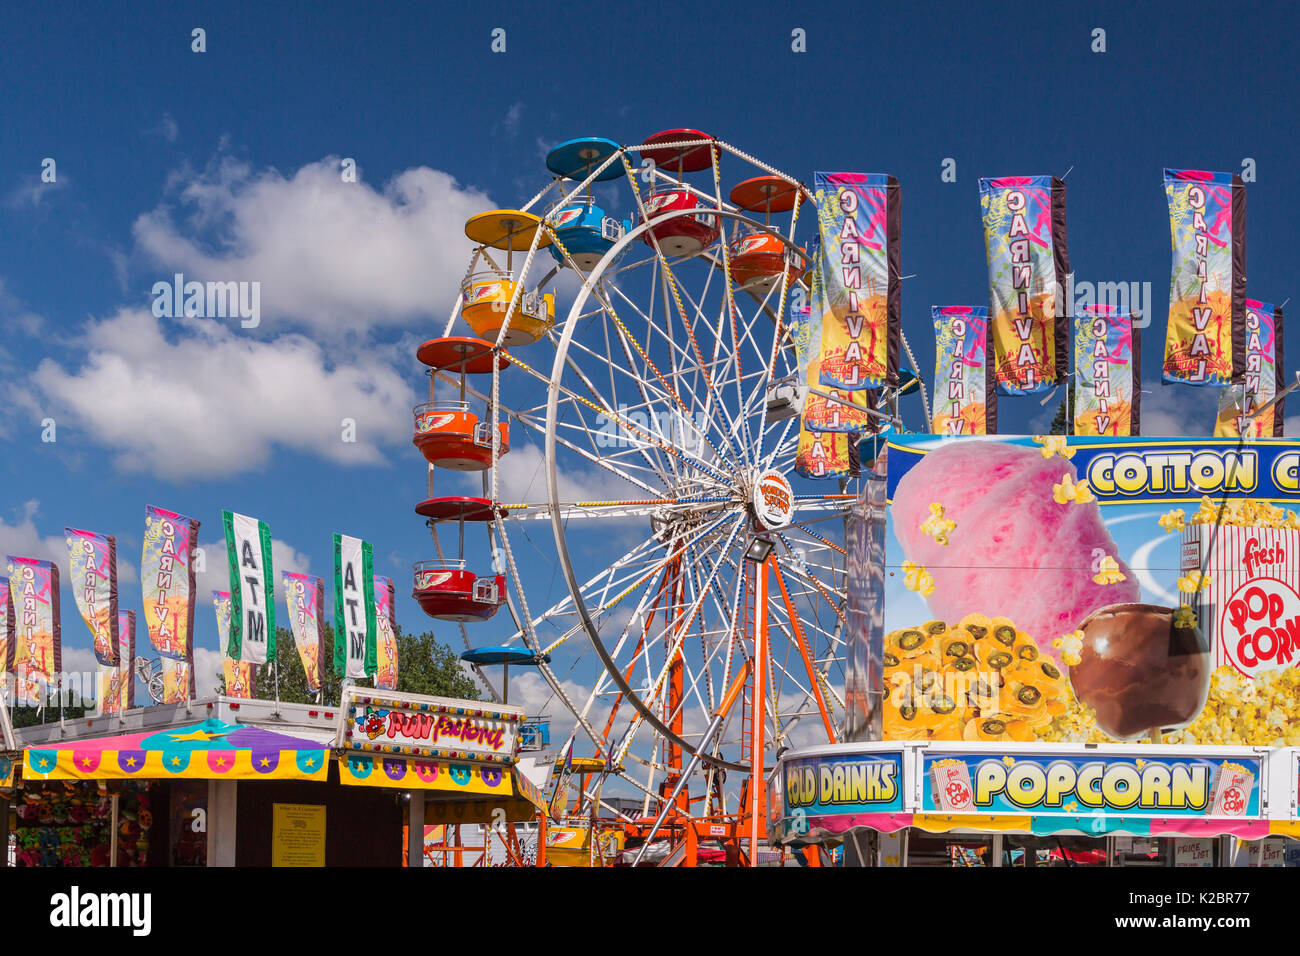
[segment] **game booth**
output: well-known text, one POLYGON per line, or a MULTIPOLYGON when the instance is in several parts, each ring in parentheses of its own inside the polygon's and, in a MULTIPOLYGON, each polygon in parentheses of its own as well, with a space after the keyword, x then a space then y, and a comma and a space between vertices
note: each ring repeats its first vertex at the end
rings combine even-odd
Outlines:
POLYGON ((1300 444, 1276 440, 908 436, 891 439, 885 464, 858 502, 849 526, 850 719, 841 742, 782 753, 767 782, 769 837, 780 845, 842 845, 849 865, 908 866, 1279 866, 1300 864, 1297 811, 1300 782, 1300 518, 1285 506, 1300 501, 1300 444))
POLYGON ((408 834, 423 834, 426 825, 505 824, 537 820, 545 803, 538 786, 522 772, 546 773, 518 751, 522 709, 348 686, 340 708, 218 697, 13 730, 2 707, 5 755, 0 757, 0 839, 14 835, 16 866, 401 866, 412 850, 422 860, 423 844, 408 834))

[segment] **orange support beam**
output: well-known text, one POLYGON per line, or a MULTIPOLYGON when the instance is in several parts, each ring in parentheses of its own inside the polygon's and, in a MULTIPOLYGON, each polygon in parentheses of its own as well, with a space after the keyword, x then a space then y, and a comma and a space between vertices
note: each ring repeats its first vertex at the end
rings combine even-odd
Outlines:
POLYGON ((820 712, 829 743, 838 743, 817 676, 807 645, 798 614, 791 600, 779 565, 773 562, 773 568, 795 636, 797 645, 809 676, 810 684, 820 712))

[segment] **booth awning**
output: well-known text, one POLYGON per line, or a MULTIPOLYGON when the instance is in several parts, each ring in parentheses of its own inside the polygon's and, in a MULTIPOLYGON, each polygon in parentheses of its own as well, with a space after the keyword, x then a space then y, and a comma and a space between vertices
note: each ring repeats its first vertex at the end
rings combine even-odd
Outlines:
POLYGON ((357 754, 349 754, 339 758, 340 781, 345 785, 384 787, 402 790, 434 791, 438 798, 426 804, 425 823, 491 822, 491 811, 498 807, 505 809, 509 822, 531 819, 539 811, 546 811, 546 797, 517 767, 477 763, 357 754))
POLYGON ((328 773, 328 748, 319 742, 213 718, 162 730, 25 748, 23 774, 27 779, 288 779, 326 781, 328 773))

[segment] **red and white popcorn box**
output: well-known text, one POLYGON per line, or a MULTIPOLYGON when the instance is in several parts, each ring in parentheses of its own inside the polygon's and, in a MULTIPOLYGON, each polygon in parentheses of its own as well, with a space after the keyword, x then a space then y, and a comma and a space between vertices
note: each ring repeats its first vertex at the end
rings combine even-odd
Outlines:
POLYGON ((1241 765, 1224 762, 1217 771, 1211 787, 1211 797, 1206 813, 1210 816, 1219 816, 1240 817, 1245 815, 1249 806, 1255 780, 1254 773, 1241 765))
POLYGON ((1194 524, 1183 529, 1180 567, 1182 576, 1203 571, 1208 578, 1208 586, 1191 594, 1179 591, 1179 599, 1194 610, 1202 634, 1208 639, 1213 667, 1229 666, 1251 679, 1260 671, 1300 666, 1300 531, 1285 528, 1221 526, 1194 524))
POLYGON ((968 766, 964 761, 957 759, 944 759, 931 763, 930 774, 933 799, 936 807, 943 812, 958 812, 973 810, 973 786, 968 766))

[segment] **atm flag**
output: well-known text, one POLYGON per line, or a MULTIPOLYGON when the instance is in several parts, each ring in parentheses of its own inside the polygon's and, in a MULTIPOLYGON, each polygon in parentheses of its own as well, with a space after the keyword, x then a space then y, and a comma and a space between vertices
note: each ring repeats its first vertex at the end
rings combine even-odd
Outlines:
POLYGON ((78 609, 91 632, 95 657, 100 665, 116 666, 118 661, 118 598, 115 537, 65 527, 65 541, 68 548, 72 590, 78 609))
POLYGON ((932 311, 936 345, 932 431, 936 434, 995 434, 997 429, 997 401, 993 364, 989 355, 988 308, 978 306, 933 306, 932 311))
POLYGON ((1087 305, 1075 321, 1074 347, 1075 351, 1074 434, 1096 436, 1134 436, 1140 434, 1140 328, 1134 326, 1130 315, 1107 305, 1087 305))
POLYGON ((1163 370, 1163 381, 1203 386, 1226 386, 1230 381, 1240 382, 1246 371, 1245 231, 1246 190, 1239 175, 1198 170, 1164 169, 1164 182, 1169 211, 1173 252, 1170 301, 1163 370))
POLYGON ((374 676, 377 670, 377 621, 373 574, 373 550, 371 544, 360 539, 335 533, 334 538, 335 568, 335 600, 334 658, 335 668, 342 678, 359 679, 374 676))
POLYGON ((231 600, 230 633, 225 655, 233 660, 263 665, 276 658, 276 636, 271 537, 267 524, 256 519, 223 510, 223 521, 227 546, 231 600))
POLYGON ((812 308, 822 324, 820 383, 840 389, 856 390, 897 384, 900 340, 900 193, 896 178, 881 174, 815 172, 815 189, 819 220, 820 250, 814 267, 812 308))
POLYGON ((1246 299, 1246 370, 1243 384, 1233 384, 1222 390, 1214 437, 1283 437, 1285 398, 1253 419, 1246 417, 1252 410, 1270 401, 1277 393, 1277 372, 1284 367, 1283 340, 1283 314, 1281 309, 1269 303, 1246 299))
POLYGON ((1046 391, 1065 380, 1068 365, 1069 303, 1063 295, 1069 264, 1066 234, 1065 186, 1062 180, 1048 176, 981 178, 980 194, 989 278, 995 370, 998 391, 1004 395, 1023 395, 1046 391))

